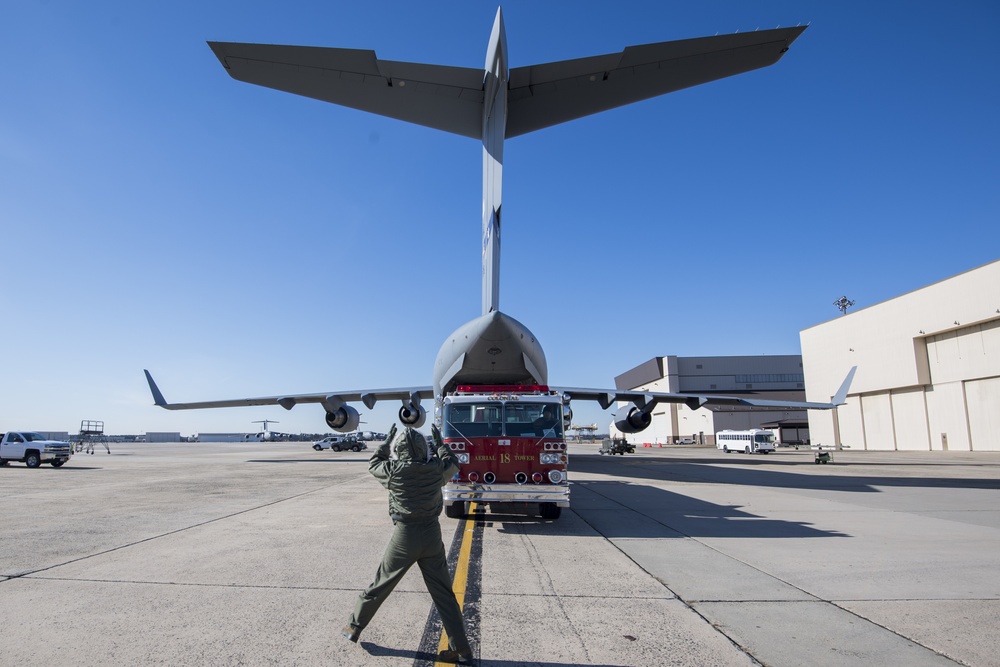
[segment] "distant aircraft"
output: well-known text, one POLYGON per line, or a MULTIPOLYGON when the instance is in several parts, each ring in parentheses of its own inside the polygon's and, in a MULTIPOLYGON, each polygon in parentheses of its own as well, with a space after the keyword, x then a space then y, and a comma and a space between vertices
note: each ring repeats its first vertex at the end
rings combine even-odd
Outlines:
POLYGON ((263 430, 253 435, 246 435, 246 441, 267 442, 279 439, 286 434, 276 432, 269 430, 268 425, 274 423, 281 423, 276 420, 256 420, 251 423, 263 423, 263 430))
MULTIPOLYGON (((360 418, 354 402, 371 409, 380 400, 400 400, 399 421, 416 429, 424 424, 427 412, 421 401, 439 398, 459 385, 548 385, 547 363, 541 345, 527 327, 499 310, 499 296, 503 155, 504 140, 598 112, 774 64, 806 27, 794 27, 633 46, 618 53, 509 69, 502 9, 497 11, 483 69, 380 60, 372 50, 213 42, 208 43, 231 78, 447 131, 483 142, 482 314, 458 328, 441 346, 434 365, 433 386, 356 390, 184 403, 167 403, 148 371, 144 371, 156 405, 169 410, 276 405, 289 410, 299 403, 319 403, 325 409, 327 426, 342 433, 356 430, 360 418)), ((568 399, 596 401, 604 410, 617 402, 628 402, 614 415, 617 429, 633 434, 649 426, 654 406, 662 402, 683 403, 694 409, 707 404, 741 405, 805 409, 830 409, 844 402, 854 368, 830 403, 773 401, 731 396, 552 387, 568 399)))

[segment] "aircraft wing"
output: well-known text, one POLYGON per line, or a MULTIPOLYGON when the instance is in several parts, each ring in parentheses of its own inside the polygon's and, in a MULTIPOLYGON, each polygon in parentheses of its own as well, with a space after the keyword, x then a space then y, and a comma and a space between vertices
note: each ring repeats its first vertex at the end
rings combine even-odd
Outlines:
MULTIPOLYGON (((804 30, 804 26, 631 46, 617 53, 510 69, 506 137, 512 137, 613 108, 774 64, 804 30)), ((373 50, 218 42, 208 44, 232 78, 481 140, 483 131, 484 69, 379 60, 373 50)))
POLYGON ((788 409, 832 409, 845 403, 847 394, 857 368, 853 366, 830 403, 768 400, 730 395, 648 392, 631 390, 621 390, 555 387, 550 388, 565 394, 572 400, 590 400, 598 402, 605 409, 617 402, 629 402, 648 414, 657 403, 683 403, 693 410, 708 405, 731 405, 788 409))
POLYGON ((148 370, 144 370, 145 375, 156 406, 170 410, 179 410, 278 405, 290 411, 298 403, 320 403, 332 413, 344 403, 360 402, 370 409, 380 400, 399 400, 408 403, 419 404, 419 399, 433 399, 434 393, 431 386, 389 389, 341 391, 305 394, 180 403, 167 403, 148 370))

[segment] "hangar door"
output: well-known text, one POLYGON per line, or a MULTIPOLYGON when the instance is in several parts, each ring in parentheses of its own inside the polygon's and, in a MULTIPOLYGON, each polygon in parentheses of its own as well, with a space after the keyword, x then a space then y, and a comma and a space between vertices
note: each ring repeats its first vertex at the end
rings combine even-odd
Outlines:
POLYGON ((972 445, 971 449, 975 451, 1000 451, 1000 378, 989 378, 987 379, 969 381, 965 383, 966 400, 972 445))
POLYGON ((926 351, 932 384, 987 378, 1000 376, 1000 319, 933 336, 927 339, 926 351))

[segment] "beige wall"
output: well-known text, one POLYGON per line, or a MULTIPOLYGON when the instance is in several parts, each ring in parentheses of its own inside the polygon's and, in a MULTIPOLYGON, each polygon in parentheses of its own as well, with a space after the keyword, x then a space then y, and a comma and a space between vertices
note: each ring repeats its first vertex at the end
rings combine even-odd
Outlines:
POLYGON ((841 443, 854 448, 888 450, 1000 450, 1000 260, 800 332, 808 401, 828 401, 852 365, 859 367, 846 403, 835 413, 809 411, 810 431, 813 443, 836 445, 836 419, 841 443))

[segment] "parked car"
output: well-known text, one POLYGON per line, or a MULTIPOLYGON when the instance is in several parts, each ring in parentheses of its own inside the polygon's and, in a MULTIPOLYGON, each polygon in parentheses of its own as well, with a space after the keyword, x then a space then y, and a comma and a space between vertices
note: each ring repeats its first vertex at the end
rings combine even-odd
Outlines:
POLYGON ((635 449, 633 444, 627 442, 624 438, 620 439, 615 439, 607 438, 603 440, 601 449, 599 449, 599 454, 603 455, 606 454, 614 455, 616 454, 623 455, 626 453, 634 453, 635 449))
POLYGON ((677 444, 683 444, 681 445, 690 444, 697 444, 696 440, 694 438, 686 437, 687 438, 682 438, 677 441, 677 444))
POLYGON ((329 436, 313 444, 313 450, 320 451, 326 448, 336 452, 343 450, 350 450, 356 452, 367 449, 367 444, 355 438, 344 436, 329 436))

